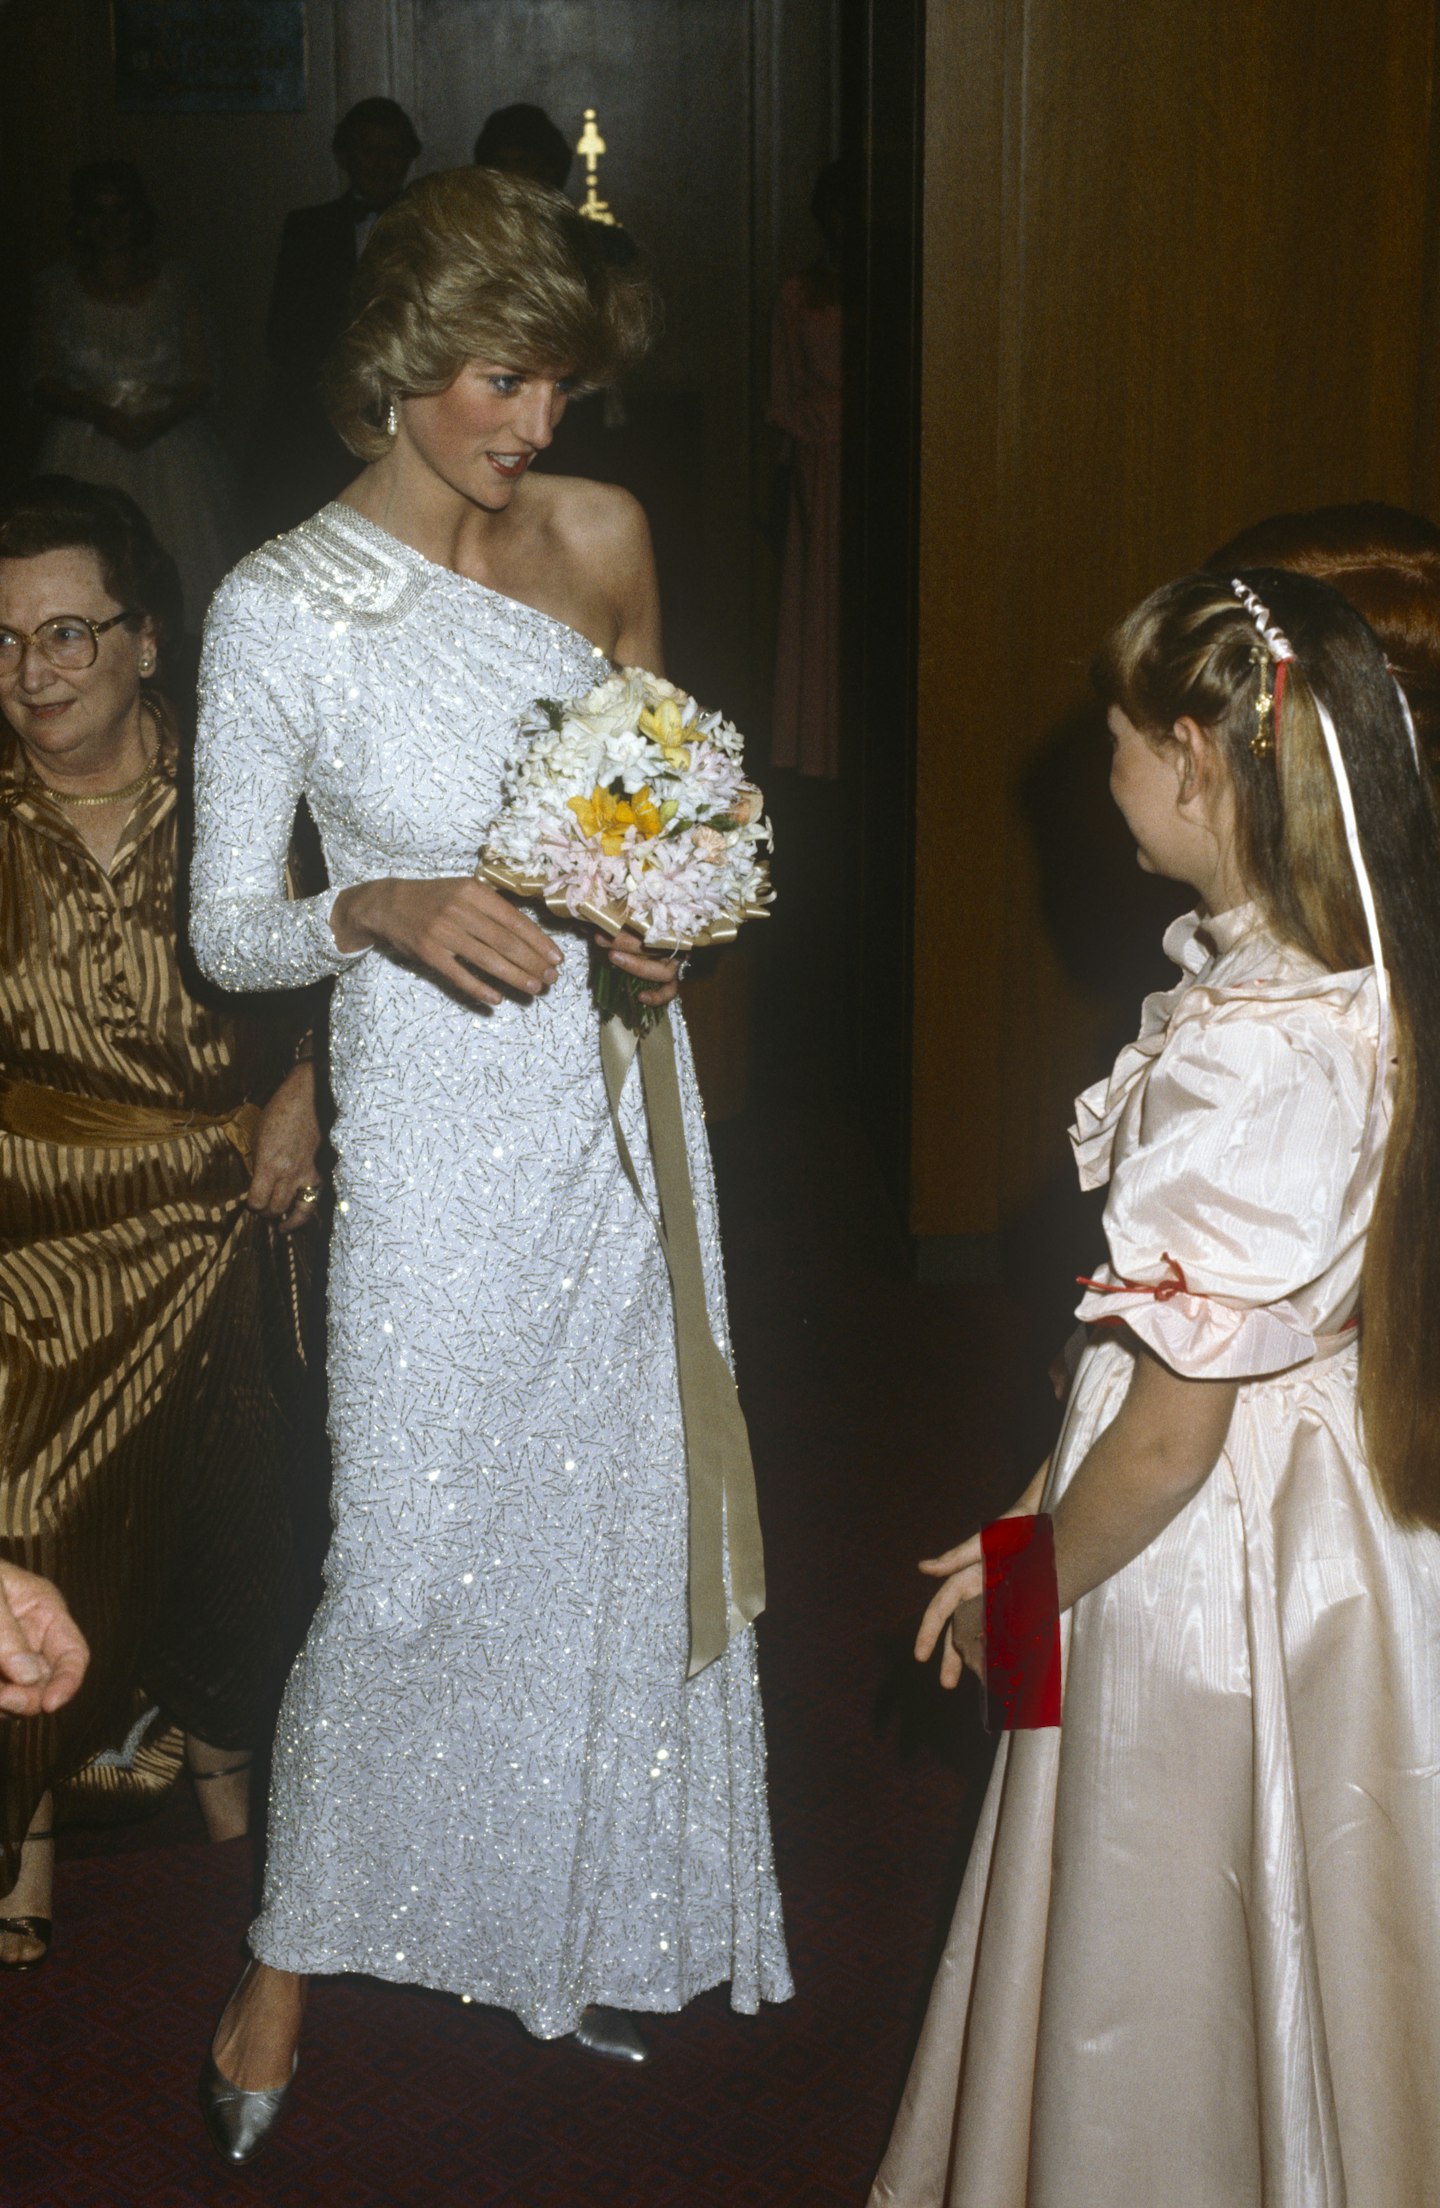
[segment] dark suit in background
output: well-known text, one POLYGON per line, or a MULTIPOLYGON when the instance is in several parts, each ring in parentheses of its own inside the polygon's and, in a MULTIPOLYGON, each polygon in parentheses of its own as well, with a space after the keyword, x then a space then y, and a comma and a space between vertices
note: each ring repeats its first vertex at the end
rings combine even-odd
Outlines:
POLYGON ((365 237, 377 214, 397 198, 421 146, 410 120, 394 101, 377 97, 359 101, 337 125, 332 147, 348 187, 338 200, 290 212, 284 224, 266 324, 271 379, 257 422, 258 447, 252 475, 255 535, 264 537, 295 524, 337 496, 361 466, 332 430, 319 391, 321 370, 346 321, 350 286, 365 237))
POLYGON ((369 211, 349 190, 338 201, 292 211, 285 220, 267 316, 266 345, 272 377, 262 410, 256 488, 263 510, 256 515, 263 535, 290 527, 332 499, 358 471, 360 464, 331 429, 319 392, 321 367, 344 325, 349 289, 357 262, 357 231, 369 211))

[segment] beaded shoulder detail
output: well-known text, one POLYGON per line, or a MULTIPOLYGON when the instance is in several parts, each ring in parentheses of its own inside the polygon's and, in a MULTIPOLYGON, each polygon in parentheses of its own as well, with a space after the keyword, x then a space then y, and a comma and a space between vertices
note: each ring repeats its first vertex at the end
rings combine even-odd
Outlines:
POLYGON ((238 565, 235 574, 296 600, 321 617, 372 627, 390 626, 406 618, 422 600, 431 584, 433 569, 397 541, 392 555, 380 531, 348 527, 346 510, 331 506, 288 532, 265 543, 238 565))

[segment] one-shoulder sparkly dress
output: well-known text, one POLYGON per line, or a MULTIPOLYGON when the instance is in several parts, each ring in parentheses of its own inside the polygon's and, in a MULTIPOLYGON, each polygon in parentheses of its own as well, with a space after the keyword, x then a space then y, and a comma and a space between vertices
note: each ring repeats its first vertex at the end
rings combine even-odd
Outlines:
MULTIPOLYGON (((216 593, 207 627, 198 754, 192 932, 201 966, 237 991, 301 984, 332 973, 337 1217, 331 1265, 329 1366, 335 1526, 322 1603, 290 1681, 277 1736, 265 1900, 251 1943, 264 1962, 299 1972, 357 1971, 453 1991, 509 2009, 542 2037, 570 2032, 588 2003, 667 2012, 722 1981, 742 2011, 791 1993, 769 1834, 753 1630, 687 1684, 687 1490, 670 1287, 660 1248, 623 1175, 604 1092, 584 935, 555 924, 563 970, 542 1000, 479 1011, 382 949, 340 954, 327 918, 336 891, 374 878, 467 876, 499 803, 518 713, 537 696, 583 693, 604 656, 562 622, 441 568, 346 507, 334 505, 243 561, 216 593), (321 831, 332 887, 323 897, 287 904, 282 875, 292 816, 303 793, 321 831)), ((684 1027, 672 1011, 713 1326, 727 1340, 713 1182, 684 1027)), ((640 1082, 631 1078, 621 1117, 643 1181, 651 1188, 640 1082)))

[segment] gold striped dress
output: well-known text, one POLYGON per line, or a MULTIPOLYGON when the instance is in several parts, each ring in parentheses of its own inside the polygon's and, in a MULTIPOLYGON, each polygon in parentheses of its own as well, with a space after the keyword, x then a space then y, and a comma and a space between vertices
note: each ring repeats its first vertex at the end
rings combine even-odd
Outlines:
POLYGON ((62 1589, 93 1651, 87 1682, 69 1707, 48 1720, 0 1719, 0 1894, 14 1885, 21 1839, 40 1795, 126 1731, 139 1689, 184 1728, 221 1747, 249 1748, 264 1738, 298 1634, 286 1459, 291 1436, 277 1364, 289 1330, 276 1313, 284 1288, 266 1225, 244 1205, 257 1101, 269 1096, 288 1061, 294 1025, 210 992, 186 962, 177 914, 177 745, 164 723, 160 770, 139 799, 108 872, 26 771, 20 750, 0 723, 0 1554, 52 1578, 62 1589))

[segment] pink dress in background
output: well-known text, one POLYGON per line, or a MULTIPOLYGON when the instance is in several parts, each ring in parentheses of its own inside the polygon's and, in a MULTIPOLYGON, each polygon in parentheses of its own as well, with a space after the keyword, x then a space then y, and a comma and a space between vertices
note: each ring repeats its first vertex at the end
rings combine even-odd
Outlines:
POLYGON ((1051 1509, 1125 1398, 1136 1336, 1181 1375, 1241 1382, 1223 1454, 1203 1488, 1145 1551, 1079 1601, 1064 1619, 1064 1729, 1015 1733, 1001 1743, 947 1947, 872 2208, 1427 2208, 1440 2194, 1440 1535, 1396 1525, 1380 1502, 1357 1434, 1355 1309, 1380 1157, 1367 1135, 1378 1011, 1372 970, 1332 974, 1274 940, 1247 906, 1213 919, 1177 921, 1165 942, 1184 979, 1147 1002, 1140 1038, 1079 1102, 1073 1136, 1084 1186, 1107 1184, 1108 1293, 1087 1294, 1079 1316, 1125 1324, 1093 1335, 1074 1384, 1044 1506, 1051 1509))
POLYGON ((768 420, 791 441, 792 479, 781 580, 771 752, 772 764, 817 777, 835 777, 839 770, 839 679, 842 313, 839 304, 818 299, 811 277, 801 273, 786 280, 777 302, 772 335, 772 378, 768 420))

